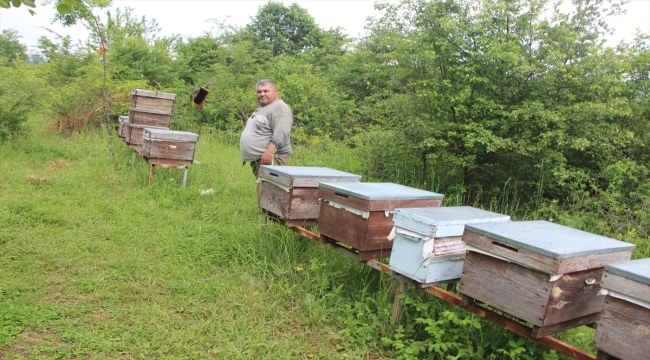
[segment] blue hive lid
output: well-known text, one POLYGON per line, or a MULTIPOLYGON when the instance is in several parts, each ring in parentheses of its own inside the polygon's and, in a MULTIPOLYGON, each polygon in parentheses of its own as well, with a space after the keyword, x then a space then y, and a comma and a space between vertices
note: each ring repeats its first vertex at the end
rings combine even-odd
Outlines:
POLYGON ((378 200, 420 200, 443 199, 443 195, 436 193, 409 187, 392 183, 331 183, 324 182, 320 183, 321 187, 335 191, 339 193, 358 198, 371 201, 378 200))
POLYGON ((612 274, 627 278, 643 284, 650 285, 650 258, 641 259, 628 261, 609 264, 605 266, 605 271, 606 271, 612 274))
POLYGON ((261 165, 261 168, 267 171, 290 178, 327 178, 356 179, 361 179, 361 176, 345 172, 324 167, 315 167, 293 166, 281 166, 261 165))
POLYGON ((472 224, 466 225, 466 230, 471 231, 516 247, 524 249, 555 259, 563 259, 589 255, 609 253, 634 250, 635 245, 565 226, 545 221, 519 221, 517 222, 507 222, 472 224))

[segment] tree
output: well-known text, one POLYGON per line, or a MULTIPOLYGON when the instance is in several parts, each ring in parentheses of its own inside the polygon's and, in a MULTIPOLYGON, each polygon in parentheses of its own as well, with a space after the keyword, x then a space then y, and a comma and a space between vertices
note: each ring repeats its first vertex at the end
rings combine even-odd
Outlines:
MULTIPOLYGON (((18 8, 19 7, 23 4, 28 7, 34 8, 36 7, 35 2, 34 0, 0 0, 0 8, 3 8, 8 9, 12 7, 18 8)), ((33 15, 36 13, 33 10, 29 9, 28 11, 33 15)))
POLYGON ((0 35, 0 57, 4 57, 11 63, 17 60, 27 60, 26 46, 20 43, 18 39, 20 38, 16 30, 9 29, 4 29, 0 35))
POLYGON ((361 112, 377 140, 373 141, 368 132, 359 135, 372 148, 369 167, 379 172, 372 175, 380 178, 391 177, 404 164, 417 174, 416 182, 431 181, 430 169, 446 169, 447 187, 462 185, 469 199, 485 204, 493 199, 506 198, 513 208, 520 202, 535 204, 541 198, 564 199, 576 191, 603 182, 602 171, 615 162, 629 157, 632 146, 639 138, 627 124, 629 115, 642 98, 643 91, 629 92, 633 76, 624 70, 631 64, 642 65, 621 53, 603 46, 602 34, 607 32, 605 17, 621 10, 616 2, 575 0, 573 12, 563 13, 556 9, 551 18, 546 18, 544 10, 551 2, 545 0, 493 1, 433 1, 413 0, 394 5, 379 5, 382 15, 370 28, 370 34, 350 56, 359 60, 338 74, 345 75, 345 83, 351 96, 360 96, 370 110, 361 112), (404 155, 395 157, 397 151, 404 155))
POLYGON ((259 8, 258 13, 251 19, 251 23, 245 27, 244 39, 250 39, 259 48, 270 50, 272 55, 275 56, 286 54, 295 56, 315 47, 319 46, 322 34, 320 29, 316 24, 312 16, 304 9, 294 3, 288 7, 285 6, 281 3, 271 1, 259 8))

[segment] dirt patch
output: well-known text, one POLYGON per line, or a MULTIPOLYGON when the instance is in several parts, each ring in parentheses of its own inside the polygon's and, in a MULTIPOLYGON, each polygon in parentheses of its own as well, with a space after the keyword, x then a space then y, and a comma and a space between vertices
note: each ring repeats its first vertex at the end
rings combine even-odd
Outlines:
POLYGON ((16 358, 29 358, 29 351, 32 347, 47 343, 51 343, 56 340, 56 336, 45 332, 36 333, 36 332, 25 331, 17 338, 15 343, 7 350, 0 350, 0 358, 6 358, 7 355, 11 355, 16 358))
POLYGON ((47 168, 47 170, 52 170, 60 168, 68 168, 70 167, 68 163, 65 160, 59 159, 58 160, 54 162, 50 162, 50 164, 47 168))
POLYGON ((116 174, 109 174, 111 175, 103 176, 102 175, 102 180, 106 181, 110 181, 114 182, 119 180, 120 179, 118 175, 116 174))
POLYGON ((28 182, 33 183, 52 183, 52 179, 48 178, 45 178, 41 177, 38 175, 32 174, 34 175, 29 175, 26 177, 28 182))

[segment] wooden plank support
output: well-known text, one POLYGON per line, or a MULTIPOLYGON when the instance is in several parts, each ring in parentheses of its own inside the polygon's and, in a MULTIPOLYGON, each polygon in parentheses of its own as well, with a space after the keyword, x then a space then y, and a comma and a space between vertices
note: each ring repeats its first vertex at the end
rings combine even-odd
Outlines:
POLYGON ((399 296, 406 293, 408 288, 408 282, 400 280, 399 281, 395 298, 394 303, 392 317, 392 321, 395 326, 399 323, 403 307, 403 303, 399 296))
MULTIPOLYGON (((525 325, 483 307, 473 302, 467 305, 461 305, 461 297, 437 286, 433 286, 422 289, 425 291, 438 298, 472 313, 527 338, 535 341, 553 350, 577 360, 597 360, 596 356, 586 351, 564 342, 549 335, 539 338, 534 338, 532 335, 533 329, 525 325)), ((378 270, 405 283, 409 282, 416 283, 400 274, 396 273, 386 265, 376 260, 370 260, 364 263, 378 270)), ((328 246, 340 252, 344 249, 349 252, 349 250, 335 243, 331 243, 323 244, 320 240, 320 236, 303 228, 294 226, 289 229, 308 238, 320 244, 328 246)), ((269 217, 278 224, 284 225, 284 220, 273 217, 269 217)))

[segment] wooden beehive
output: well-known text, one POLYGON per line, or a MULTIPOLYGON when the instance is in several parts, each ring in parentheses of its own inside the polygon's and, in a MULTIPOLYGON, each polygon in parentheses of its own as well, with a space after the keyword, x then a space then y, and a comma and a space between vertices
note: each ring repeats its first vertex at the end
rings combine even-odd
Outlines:
POLYGON ((118 119, 118 123, 117 136, 121 138, 124 142, 125 141, 126 129, 128 127, 129 121, 129 117, 127 116, 119 116, 118 119))
POLYGON ((142 125, 168 129, 170 125, 172 111, 176 95, 172 94, 138 89, 132 90, 132 100, 129 112, 130 123, 134 125, 142 125))
POLYGON ((318 187, 320 182, 361 182, 361 176, 328 168, 319 167, 275 166, 261 165, 259 171, 259 176, 261 180, 258 202, 260 208, 285 219, 288 225, 299 226, 316 224, 320 211, 320 205, 318 201, 318 187))
POLYGON ((321 182, 318 195, 321 200, 321 204, 318 223, 322 241, 340 242, 349 246, 358 252, 358 260, 364 261, 376 258, 386 258, 390 257, 392 241, 387 240, 393 226, 392 219, 395 208, 438 207, 442 205, 443 195, 392 183, 333 183, 321 182))
POLYGON ((489 223, 466 225, 463 239, 468 248, 458 290, 466 297, 475 299, 534 325, 532 336, 536 338, 597 321, 605 298, 598 294, 600 288, 596 281, 602 277, 604 266, 609 263, 630 260, 635 245, 545 221, 521 221, 517 222, 489 223))
POLYGON ((608 355, 621 359, 638 360, 647 359, 650 352, 650 258, 610 264, 605 266, 601 283, 602 291, 606 296, 594 340, 594 347, 608 355))
POLYGON ((144 141, 143 137, 145 128, 151 129, 168 130, 164 127, 157 127, 145 125, 141 125, 126 123, 123 129, 124 141, 129 145, 133 147, 140 147, 144 141))
POLYGON ((194 160, 196 144, 199 136, 193 133, 180 131, 175 131, 163 129, 156 129, 148 127, 143 129, 143 135, 142 154, 150 163, 154 158, 156 163, 165 163, 183 165, 190 165, 194 160))
POLYGON ((445 207, 396 209, 393 216, 394 232, 394 242, 389 265, 391 269, 416 281, 423 287, 452 282, 457 282, 460 277, 466 250, 462 237, 464 229, 466 224, 490 222, 506 222, 510 220, 509 216, 465 206, 459 207, 445 207))

